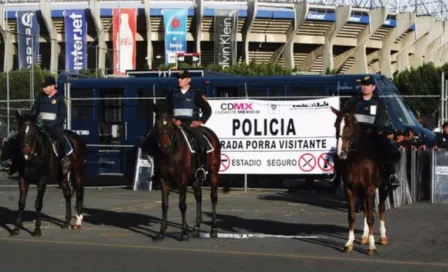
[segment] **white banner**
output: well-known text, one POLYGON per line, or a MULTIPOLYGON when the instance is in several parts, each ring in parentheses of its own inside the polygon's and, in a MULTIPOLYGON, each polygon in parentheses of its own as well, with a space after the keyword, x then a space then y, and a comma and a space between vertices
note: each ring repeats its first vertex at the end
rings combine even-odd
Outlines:
POLYGON ((206 125, 216 133, 221 143, 221 174, 313 174, 332 173, 334 165, 332 155, 336 149, 336 142, 334 125, 336 117, 329 106, 339 109, 339 97, 331 97, 325 99, 290 101, 274 101, 243 99, 235 100, 209 100, 212 110, 212 115, 206 125))

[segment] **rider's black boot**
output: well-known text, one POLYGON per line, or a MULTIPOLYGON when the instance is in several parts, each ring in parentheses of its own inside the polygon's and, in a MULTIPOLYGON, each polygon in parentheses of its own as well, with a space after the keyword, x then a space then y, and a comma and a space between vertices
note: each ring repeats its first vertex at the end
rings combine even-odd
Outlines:
POLYGON ((205 147, 201 146, 199 149, 199 165, 200 165, 195 174, 195 178, 200 181, 204 181, 207 177, 208 172, 206 171, 205 166, 207 153, 206 152, 205 147))
POLYGON ((389 185, 392 188, 390 189, 395 189, 401 185, 400 181, 399 181, 398 177, 395 173, 395 167, 394 165, 390 165, 389 164, 387 174, 388 172, 387 178, 389 185))

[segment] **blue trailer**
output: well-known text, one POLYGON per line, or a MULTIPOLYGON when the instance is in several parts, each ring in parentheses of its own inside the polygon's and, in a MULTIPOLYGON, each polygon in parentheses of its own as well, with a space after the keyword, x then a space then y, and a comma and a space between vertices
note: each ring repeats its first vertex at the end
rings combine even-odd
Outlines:
MULTIPOLYGON (((149 102, 157 103, 163 100, 167 93, 177 87, 176 72, 155 72, 135 73, 131 76, 119 78, 91 78, 65 73, 60 75, 58 79, 58 90, 63 91, 71 102, 68 120, 68 127, 82 136, 88 145, 89 155, 88 160, 87 175, 95 177, 106 176, 112 181, 112 176, 120 177, 118 184, 131 185, 135 166, 136 146, 144 135, 152 128, 154 117, 149 107, 149 102)), ((355 80, 366 75, 306 75, 284 76, 241 76, 218 74, 210 75, 200 70, 191 70, 197 75, 192 78, 192 86, 204 90, 209 99, 223 99, 247 97, 257 99, 277 99, 281 100, 304 99, 333 96, 341 96, 341 104, 361 89, 355 80)), ((404 130, 410 127, 418 134, 432 142, 436 136, 433 132, 422 127, 409 107, 400 96, 392 81, 381 75, 372 74, 375 80, 377 89, 380 95, 385 96, 388 113, 388 121, 394 128, 404 130)))

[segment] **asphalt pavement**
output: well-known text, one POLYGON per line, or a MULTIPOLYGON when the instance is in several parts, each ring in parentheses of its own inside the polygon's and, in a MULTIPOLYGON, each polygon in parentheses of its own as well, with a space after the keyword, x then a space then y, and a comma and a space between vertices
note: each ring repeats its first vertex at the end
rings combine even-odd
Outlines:
MULTIPOLYGON (((448 271, 448 230, 448 210, 446 204, 433 204, 420 202, 387 211, 386 229, 390 244, 386 246, 377 245, 379 256, 367 256, 367 245, 359 245, 363 227, 362 213, 358 214, 356 224, 356 241, 354 251, 348 254, 341 252, 348 237, 346 205, 331 192, 321 191, 314 193, 303 191, 294 192, 280 191, 233 191, 219 193, 217 214, 220 237, 215 239, 207 238, 211 220, 211 206, 208 188, 203 190, 203 238, 191 238, 184 243, 178 240, 181 220, 177 192, 171 192, 168 217, 169 225, 165 240, 156 244, 152 239, 160 228, 161 209, 160 204, 161 196, 160 191, 144 192, 120 188, 86 188, 82 229, 61 229, 65 211, 65 203, 61 189, 49 186, 44 199, 42 237, 33 237, 29 234, 34 228, 34 204, 37 188, 31 187, 28 195, 25 216, 24 230, 16 237, 8 236, 17 212, 18 188, 13 186, 0 186, 0 271, 253 271, 420 271, 448 271)), ((190 228, 195 225, 196 211, 194 198, 191 191, 187 198, 187 220, 190 228)), ((379 219, 375 214, 376 240, 379 240, 379 219)))

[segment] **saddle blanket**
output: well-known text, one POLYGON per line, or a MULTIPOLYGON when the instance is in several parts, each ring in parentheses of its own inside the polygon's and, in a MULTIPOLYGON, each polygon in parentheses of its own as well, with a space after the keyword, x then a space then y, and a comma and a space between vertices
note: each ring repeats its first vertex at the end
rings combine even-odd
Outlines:
MULTIPOLYGON (((65 156, 69 156, 73 151, 73 148, 70 142, 67 138, 68 137, 63 136, 63 137, 65 141, 65 156)), ((54 153, 58 156, 57 142, 54 140, 52 140, 52 144, 54 153)))
MULTIPOLYGON (((190 151, 192 154, 196 153, 196 151, 192 146, 192 142, 186 131, 180 126, 178 126, 182 133, 186 141, 190 151)), ((206 141, 205 142, 207 143, 206 148, 206 153, 209 153, 214 151, 214 148, 207 137, 203 134, 202 136, 204 137, 206 141)))

